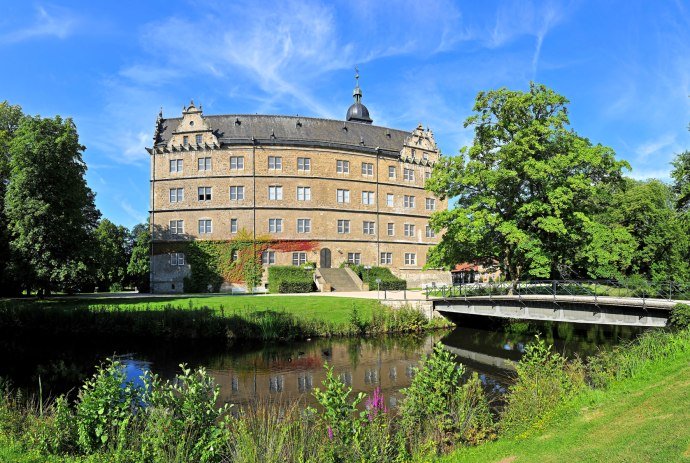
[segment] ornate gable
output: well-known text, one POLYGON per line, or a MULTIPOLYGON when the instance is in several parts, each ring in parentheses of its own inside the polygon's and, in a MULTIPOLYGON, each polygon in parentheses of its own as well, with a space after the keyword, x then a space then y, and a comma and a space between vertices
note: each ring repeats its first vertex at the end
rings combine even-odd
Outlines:
POLYGON ((406 137, 400 154, 403 161, 425 164, 432 164, 438 160, 440 156, 440 152, 436 144, 432 131, 428 127, 425 131, 421 123, 411 132, 410 136, 406 137))
POLYGON ((203 117, 201 105, 198 109, 191 100, 189 107, 183 107, 182 116, 182 120, 173 132, 167 145, 167 149, 197 149, 218 147, 219 143, 217 138, 214 134, 212 129, 203 117))

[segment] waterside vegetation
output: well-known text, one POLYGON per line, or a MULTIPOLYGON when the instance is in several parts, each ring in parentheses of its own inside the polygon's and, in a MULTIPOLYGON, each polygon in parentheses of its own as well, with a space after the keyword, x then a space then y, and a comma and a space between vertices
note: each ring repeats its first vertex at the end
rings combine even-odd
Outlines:
POLYGON ((224 342, 245 339, 268 341, 305 339, 314 337, 360 335, 413 332, 450 326, 450 323, 440 318, 429 320, 418 309, 411 306, 393 310, 372 299, 327 298, 315 296, 262 296, 258 297, 238 296, 221 296, 217 297, 141 299, 68 299, 45 301, 9 300, 0 302, 0 335, 6 339, 20 339, 28 334, 35 337, 119 338, 216 340, 224 342))
POLYGON ((167 382, 150 373, 143 376, 143 387, 125 384, 121 366, 116 361, 102 365, 94 376, 83 385, 74 401, 62 397, 52 401, 29 399, 6 389, 0 397, 0 456, 19 462, 40 461, 92 462, 233 461, 328 461, 429 461, 438 457, 448 461, 555 461, 565 453, 574 461, 599 461, 605 456, 615 461, 680 461, 690 439, 682 423, 688 418, 686 383, 690 377, 690 330, 686 327, 672 331, 650 331, 631 343, 600 354, 585 361, 564 359, 538 337, 527 349, 501 407, 494 412, 477 375, 469 375, 440 344, 420 364, 396 409, 388 409, 379 390, 370 396, 355 395, 328 366, 323 386, 313 392, 319 406, 305 409, 297 404, 259 403, 237 410, 217 406, 218 388, 203 369, 193 371, 184 367, 175 379, 167 382), (621 428, 609 426, 608 418, 621 423, 621 428), (628 449, 634 439, 635 454, 628 449))

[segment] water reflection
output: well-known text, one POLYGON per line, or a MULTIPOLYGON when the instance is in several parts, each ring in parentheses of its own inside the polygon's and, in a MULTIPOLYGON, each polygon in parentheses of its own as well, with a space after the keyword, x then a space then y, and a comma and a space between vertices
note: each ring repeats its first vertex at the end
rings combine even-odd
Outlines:
POLYGON ((324 364, 332 366, 336 375, 355 392, 370 393, 379 386, 391 407, 395 407, 400 397, 400 389, 409 386, 421 357, 429 353, 439 340, 464 364, 469 372, 476 371, 489 392, 500 394, 504 391, 525 348, 537 333, 558 351, 569 357, 576 355, 585 357, 599 350, 632 339, 641 333, 640 329, 628 327, 542 323, 511 323, 481 319, 464 318, 453 331, 438 332, 421 336, 394 336, 371 339, 327 339, 287 344, 235 346, 229 349, 210 346, 131 345, 125 341, 115 346, 73 344, 57 347, 54 342, 50 349, 34 346, 30 353, 25 345, 22 357, 1 346, 0 376, 9 378, 17 385, 31 389, 40 374, 44 386, 54 395, 74 388, 93 372, 93 367, 98 361, 115 354, 120 354, 128 378, 136 382, 143 373, 150 370, 165 378, 172 378, 179 370, 179 364, 185 362, 191 367, 205 366, 221 388, 221 401, 242 406, 257 399, 272 401, 301 400, 310 405, 316 404, 311 393, 325 378, 324 364))

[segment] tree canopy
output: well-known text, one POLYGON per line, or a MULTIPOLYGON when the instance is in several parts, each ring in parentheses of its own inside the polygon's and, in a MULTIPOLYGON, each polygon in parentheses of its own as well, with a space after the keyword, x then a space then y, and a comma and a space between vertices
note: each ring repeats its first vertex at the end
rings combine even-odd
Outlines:
MULTIPOLYGON (((429 252, 428 266, 447 266, 466 261, 497 262, 507 278, 513 280, 562 276, 583 261, 584 255, 580 251, 586 247, 597 248, 607 245, 602 235, 608 233, 596 219, 599 206, 597 199, 608 189, 622 182, 622 170, 629 167, 628 162, 617 160, 612 149, 599 144, 595 145, 568 128, 567 99, 542 85, 532 84, 527 92, 502 89, 478 93, 472 114, 465 122, 465 127, 474 127, 474 140, 470 147, 462 149, 459 156, 447 158, 435 166, 426 188, 439 196, 458 200, 453 209, 435 213, 431 219, 432 228, 445 230, 441 242, 429 252)), ((593 268, 608 266, 627 258, 617 255, 603 255, 590 249, 586 256, 593 268)))
POLYGON ((79 142, 76 128, 71 119, 53 118, 43 118, 37 116, 22 118, 9 144, 9 181, 5 197, 5 209, 10 235, 10 245, 24 269, 23 277, 29 284, 47 291, 57 287, 72 288, 89 273, 89 260, 93 253, 92 232, 100 215, 94 204, 94 194, 87 185, 84 177, 86 166, 82 159, 83 146, 79 142))

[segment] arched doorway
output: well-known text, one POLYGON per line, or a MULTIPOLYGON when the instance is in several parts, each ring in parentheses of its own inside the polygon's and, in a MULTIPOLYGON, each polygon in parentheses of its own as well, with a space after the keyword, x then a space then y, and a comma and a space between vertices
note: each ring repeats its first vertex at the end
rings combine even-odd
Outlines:
POLYGON ((320 268, 330 268, 331 266, 331 253, 330 249, 326 248, 322 248, 320 252, 320 268))

